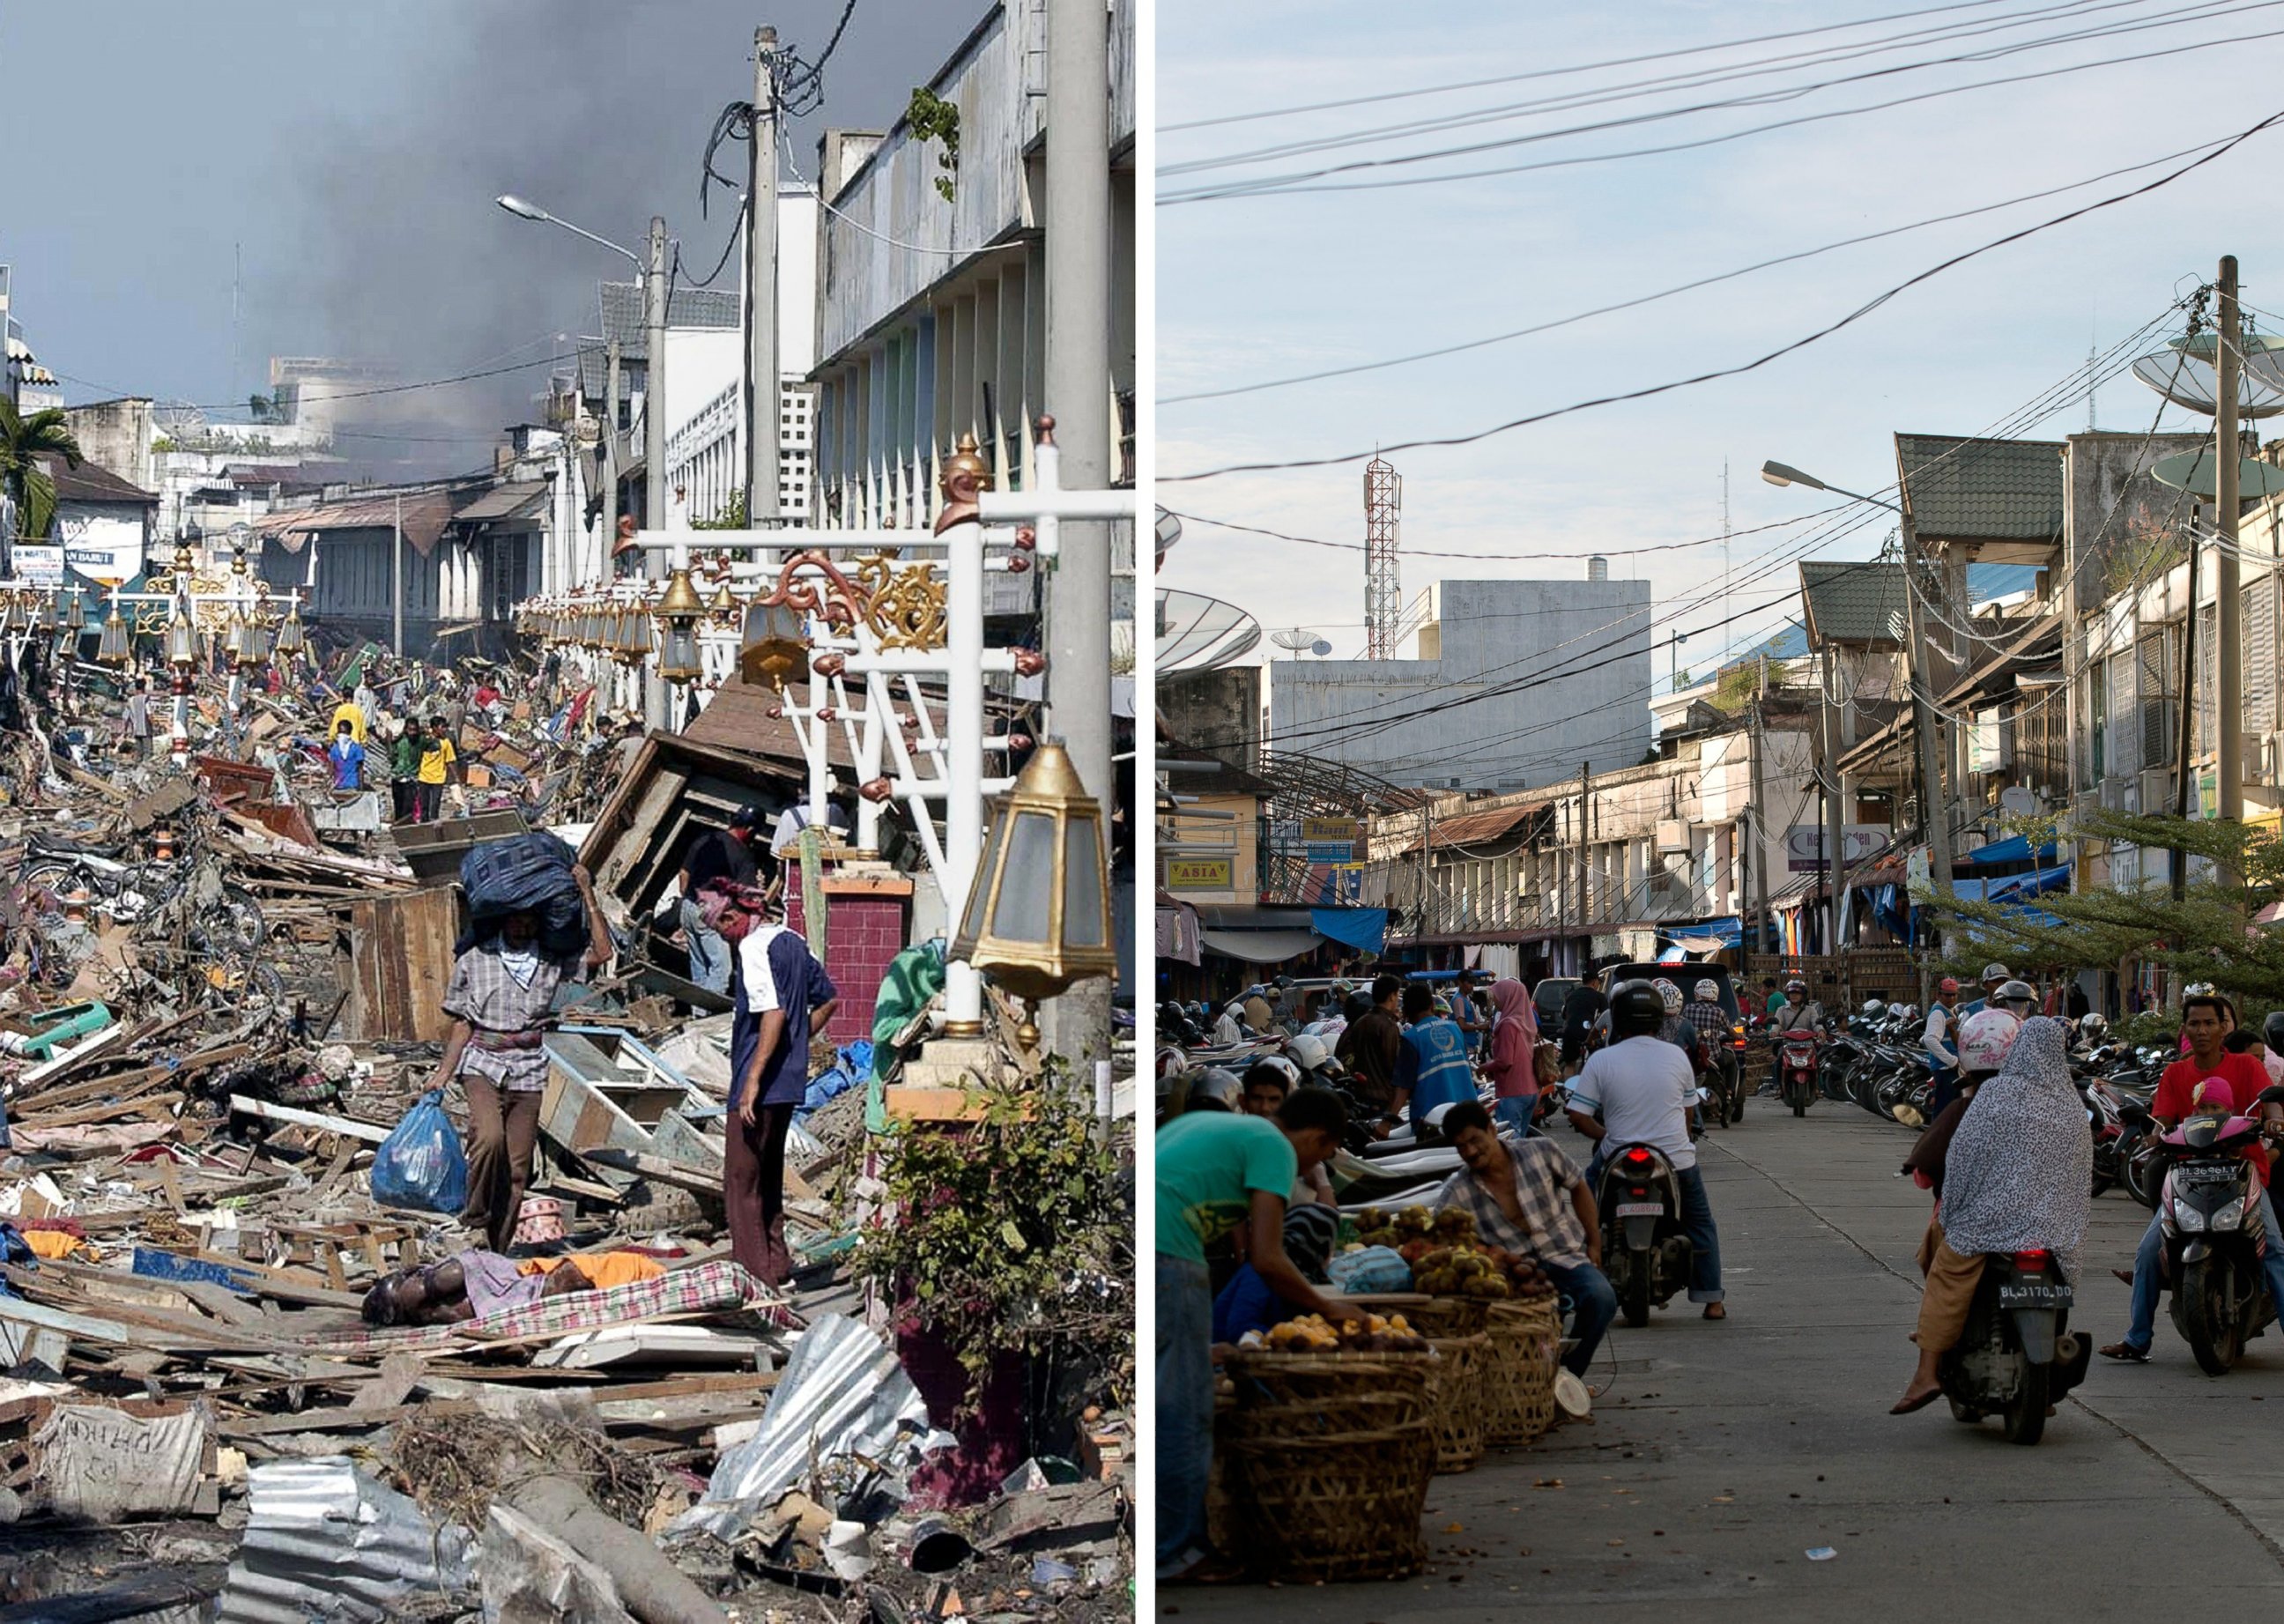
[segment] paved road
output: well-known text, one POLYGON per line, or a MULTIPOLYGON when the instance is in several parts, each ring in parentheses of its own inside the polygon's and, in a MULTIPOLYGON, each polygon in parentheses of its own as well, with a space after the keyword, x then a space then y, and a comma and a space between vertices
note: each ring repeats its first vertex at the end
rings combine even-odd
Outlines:
MULTIPOLYGON (((1474 1472, 1435 1479, 1426 1517, 1434 1571, 1402 1583, 1312 1589, 1167 1590, 1159 1611, 1208 1620, 1287 1609, 1365 1624, 1451 1623, 1527 1606, 1534 1617, 1618 1621, 1674 1616, 1740 1621, 1997 1618, 2147 1620, 2194 1597, 2200 1611, 2284 1599, 2284 1338, 2271 1331, 2227 1378, 2205 1378, 2161 1313, 2154 1363, 2123 1367, 2100 1360, 2032 1448, 2006 1445, 1994 1423, 1962 1427, 1940 1405, 1909 1418, 1884 1413, 1909 1373, 1919 1284, 1912 1257, 1928 1206, 1925 1194, 1893 1174, 1910 1139, 1851 1105, 1820 1105, 1798 1121, 1756 1100, 1742 1127, 1705 1140, 1702 1157, 1721 1233, 1732 1318, 1707 1324, 1680 1299, 1639 1332, 1618 1328, 1592 1379, 1601 1394, 1592 1424, 1561 1427, 1530 1450, 1491 1453, 1474 1472)), ((2147 1214, 2119 1191, 2098 1198, 2076 1324, 2109 1342, 2124 1329, 2127 1292, 2106 1270, 2127 1264, 2147 1214)))

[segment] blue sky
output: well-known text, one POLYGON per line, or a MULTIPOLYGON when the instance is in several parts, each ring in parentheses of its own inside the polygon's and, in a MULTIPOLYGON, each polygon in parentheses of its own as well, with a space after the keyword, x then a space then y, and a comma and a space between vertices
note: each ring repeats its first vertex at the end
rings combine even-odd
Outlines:
MULTIPOLYGON (((1948 86, 2132 54, 2135 61, 1666 154, 1421 187, 1159 205, 1159 394, 1165 398, 1392 355, 1533 324, 1796 249, 2063 184, 2237 132, 2284 107, 2284 36, 2153 59, 2188 42, 2284 30, 2284 6, 2233 4, 2193 21, 1737 109, 1482 154, 1465 168, 1627 149, 1948 86)), ((1662 613, 1719 592, 1723 549, 1680 544, 1720 535, 1725 459, 1736 531, 1798 517, 1827 499, 1763 484, 1756 470, 1772 457, 1859 490, 1893 480, 1892 433, 1981 433, 2211 277, 2222 253, 2241 256, 2247 302, 2284 313, 2284 228, 2262 202, 2284 153, 2284 125, 2163 190, 1979 258, 1906 293, 1833 338, 1747 376, 1560 418, 1465 448, 1402 452, 1405 597, 1440 575, 1577 575, 1584 554, 1608 549, 1613 574, 1654 580, 1662 613), (1415 556, 1424 549, 1490 555, 1482 564, 1415 556)), ((2013 0, 1803 40, 1392 103, 1352 98, 1829 25, 1911 9, 1905 0, 1857 4, 1443 4, 1406 8, 1281 0, 1233 6, 1160 0, 1159 124, 1330 101, 1332 112, 1161 135, 1161 191, 1317 164, 1321 159, 1174 176, 1168 167, 1276 143, 1934 27, 1999 22, 2032 4, 2013 0)), ((1461 430, 1747 360, 1834 320, 1875 293, 1964 249, 2162 175, 2171 164, 2045 199, 1863 246, 1474 353, 1296 387, 1161 406, 1160 475, 1341 452, 1461 430)), ((1363 649, 1362 555, 1190 527, 1162 582, 1232 600, 1273 629, 1308 626, 1350 657, 1363 649)), ((1161 485, 1157 499, 1176 510, 1339 542, 1362 541, 1361 464, 1161 485)), ((1764 81, 1777 85, 2079 29, 2158 20, 2180 0, 2058 4, 2045 24, 1764 81)), ((1797 586, 1789 564, 1751 579, 1805 531, 1741 535, 1730 547, 1731 613, 1797 586)), ((1395 153, 1703 99, 1700 91, 1378 144, 1336 157, 1395 153)), ((1693 633, 1685 665, 1727 640, 1758 642, 1797 599, 1719 630, 1718 597, 1673 622, 1693 633)), ((2099 391, 2100 427, 2144 432, 2159 402, 2124 379, 2099 391)), ((2087 426, 2083 393, 2020 433, 2054 439, 2087 426)), ((1811 556, 1867 557, 1889 532, 1884 519, 1811 556)))

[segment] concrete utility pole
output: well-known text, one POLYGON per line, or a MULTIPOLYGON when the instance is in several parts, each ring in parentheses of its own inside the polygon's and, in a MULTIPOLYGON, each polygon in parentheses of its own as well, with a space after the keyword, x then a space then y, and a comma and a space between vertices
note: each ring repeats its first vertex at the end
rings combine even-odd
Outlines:
MULTIPOLYGON (((1065 489, 1100 489, 1109 484, 1111 295, 1107 10, 1101 0, 1048 0, 1044 237, 1046 291, 1045 399, 1056 422, 1060 483, 1065 489)), ((1115 798, 1109 663, 1111 567, 1108 523, 1063 521, 1058 557, 1046 576, 1047 695, 1052 732, 1062 738, 1086 791, 1111 811, 1115 798)), ((1110 981, 1083 982, 1054 1002, 1047 1030, 1054 1051, 1076 1062, 1108 1055, 1110 981)))
MULTIPOLYGON (((2185 820, 2188 815, 2193 784, 2197 659, 2197 606, 2201 547, 2197 507, 2193 504, 2189 530, 2186 581, 2187 612, 2183 630, 2176 754, 2177 764, 2174 815, 2185 820)), ((2177 848, 2171 853, 2169 865, 2172 900, 2181 902, 2185 896, 2187 854, 2177 848)))
POLYGON ((1850 809, 1843 804, 1840 762, 1842 730, 1838 719, 1837 665, 1834 649, 1827 642, 1822 670, 1821 722, 1826 769, 1830 780, 1826 789, 1827 880, 1831 888, 1829 952, 1836 954, 1842 950, 1848 920, 1845 832, 1850 809))
POLYGON ((1580 950, 1579 972, 1582 977, 1592 960, 1591 897, 1589 869, 1590 856, 1588 842, 1589 810, 1591 797, 1591 762, 1583 762, 1581 773, 1579 808, 1575 827, 1577 842, 1576 865, 1578 903, 1577 925, 1583 940, 1580 950))
POLYGON ((1761 953, 1769 954, 1767 891, 1767 844, 1764 809, 1766 804, 1764 781, 1765 732, 1762 697, 1756 696, 1751 709, 1749 837, 1744 847, 1748 865, 1745 877, 1749 896, 1740 899, 1750 906, 1753 921, 1752 941, 1761 953))
POLYGON ((397 659, 402 660, 404 651, 403 611, 402 496, 400 492, 395 496, 391 562, 392 620, 392 652, 397 659))
MULTIPOLYGON (((613 551, 616 545, 619 512, 619 483, 622 467, 618 453, 622 391, 621 348, 617 340, 609 340, 606 350, 606 417, 603 437, 605 499, 603 508, 603 539, 594 582, 608 582, 614 575, 613 551)), ((575 580, 575 586, 596 583, 575 580)))
MULTIPOLYGON (((667 522, 665 438, 666 332, 668 324, 667 237, 663 217, 653 215, 650 223, 645 289, 645 367, 644 423, 645 491, 644 524, 652 528, 664 528, 667 522)), ((643 666, 644 708, 647 726, 660 730, 668 726, 669 686, 656 677, 654 662, 643 666)), ((664 579, 669 560, 664 551, 653 549, 644 552, 645 574, 653 579, 664 579)), ((616 545, 615 535, 606 544, 616 545)))
MULTIPOLYGON (((2220 260, 2218 283, 2219 344, 2217 358, 2217 519, 2220 541, 2216 551, 2217 636, 2216 646, 2216 761, 2218 818, 2241 821, 2243 815, 2241 757, 2242 606, 2239 560, 2235 552, 2241 513, 2239 398, 2241 356, 2237 260, 2231 254, 2220 260)), ((2188 608, 2193 621, 2197 609, 2193 597, 2188 608)))
POLYGON ((775 28, 761 27, 755 34, 755 75, 748 210, 747 254, 747 519, 751 527, 773 527, 779 519, 780 369, 778 355, 778 129, 773 76, 778 47, 775 28))
POLYGON ((1937 721, 1929 690, 1919 553, 1914 520, 1907 511, 1901 512, 1899 523, 1910 642, 1906 654, 1920 766, 1922 815, 1929 845, 1932 886, 1938 897, 1948 899, 1954 894, 1947 800, 1944 794, 1937 721))

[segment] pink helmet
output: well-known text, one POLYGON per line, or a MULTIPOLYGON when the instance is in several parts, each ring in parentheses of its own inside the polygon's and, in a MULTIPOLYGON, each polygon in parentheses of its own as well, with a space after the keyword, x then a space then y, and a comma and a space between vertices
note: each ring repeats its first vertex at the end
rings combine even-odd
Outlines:
POLYGON ((1970 1074, 1989 1074, 2001 1069, 2007 1053, 2022 1029, 2022 1021, 2010 1012, 2000 1009, 1986 1009, 1968 1017, 1961 1026, 1957 1045, 1961 1070, 1970 1074))

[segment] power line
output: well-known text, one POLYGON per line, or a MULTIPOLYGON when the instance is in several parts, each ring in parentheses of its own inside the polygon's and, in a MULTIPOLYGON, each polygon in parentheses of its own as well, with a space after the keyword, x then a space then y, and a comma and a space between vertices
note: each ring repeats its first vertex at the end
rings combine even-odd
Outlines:
MULTIPOLYGON (((1308 184, 1359 170, 1388 168, 1551 139, 1560 136, 1646 121, 1648 116, 1389 159, 1363 160, 1297 174, 1271 176, 1159 196, 1160 206, 1263 196, 1373 190, 1491 177, 1696 150, 1771 132, 1878 112, 1984 89, 2009 87, 2124 64, 2133 64, 2284 35, 2284 28, 2225 37, 1937 89, 1857 106, 1834 109, 1664 144, 1538 160, 1527 163, 1387 180, 1308 184)), ((2266 9, 2284 0, 2256 0, 2241 10, 2266 9)))
POLYGON ((2216 160, 2284 120, 2284 110, 2269 115, 2210 152, 2145 184, 2080 207, 1951 256, 1892 286, 1824 326, 1744 363, 1711 370, 1686 378, 1599 397, 1528 415, 1463 434, 1412 440, 1360 452, 1310 458, 1232 465, 1188 475, 1159 474, 1160 484, 1193 482, 1234 473, 1339 465, 1381 453, 1469 444, 1516 429, 1593 408, 1643 399, 1712 381, 1748 373, 1843 330, 1912 287, 1982 255, 2109 207, 2155 191, 2216 160))
POLYGON ((1339 100, 1159 125, 1160 135, 1327 111, 1342 111, 1357 106, 1589 72, 1709 53, 1953 12, 1981 9, 2001 0, 1965 0, 1964 4, 1947 4, 1796 30, 1792 30, 1555 68, 1539 69, 1489 78, 1343 98, 1339 100))
POLYGON ((2155 158, 2061 185, 1779 255, 1645 294, 1504 332, 1404 355, 1258 382, 1160 397, 1160 406, 1232 396, 1387 369, 1482 348, 1637 308, 1787 263, 2058 195, 2197 153, 2228 138, 2218 137, 2155 158))
MULTIPOLYGON (((1160 176, 1197 173, 1420 135, 1426 135, 1690 90, 1862 59, 1910 47, 1998 32, 2062 17, 2147 5, 2153 0, 2053 0, 1998 20, 1958 23, 1864 42, 1772 58, 1460 112, 1399 124, 1345 129, 1336 134, 1162 166, 1160 176)), ((1923 60, 1867 73, 1646 114, 1639 118, 1575 128, 1525 137, 1538 140, 1741 105, 1763 105, 1865 79, 2095 38, 2128 26, 2114 23, 1989 51, 1923 60)), ((2229 0, 2197 0, 2160 20, 2176 20, 2202 12, 2218 12, 2229 0)))
MULTIPOLYGON (((1365 543, 1295 535, 1166 508, 1164 511, 1187 524, 1193 523, 1287 542, 1354 551, 1365 551, 1365 543)), ((1533 551, 1532 559, 1630 557, 1718 543, 1728 538, 1716 535, 1626 549, 1597 548, 1584 553, 1565 554, 1533 551)), ((1404 558, 1435 558, 1476 562, 1514 562, 1514 555, 1448 551, 1405 547, 1404 558)), ((1730 533, 1732 538, 1795 527, 1825 515, 1840 511, 1851 504, 1843 502, 1828 508, 1811 511, 1796 517, 1730 533)))

